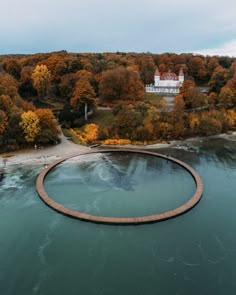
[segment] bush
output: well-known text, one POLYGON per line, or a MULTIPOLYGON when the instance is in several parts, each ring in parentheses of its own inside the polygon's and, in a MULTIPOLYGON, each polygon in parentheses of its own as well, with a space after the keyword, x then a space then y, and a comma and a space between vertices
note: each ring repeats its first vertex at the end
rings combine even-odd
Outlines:
POLYGON ((122 145, 131 144, 131 141, 127 139, 107 139, 103 141, 101 141, 102 144, 109 145, 122 145))

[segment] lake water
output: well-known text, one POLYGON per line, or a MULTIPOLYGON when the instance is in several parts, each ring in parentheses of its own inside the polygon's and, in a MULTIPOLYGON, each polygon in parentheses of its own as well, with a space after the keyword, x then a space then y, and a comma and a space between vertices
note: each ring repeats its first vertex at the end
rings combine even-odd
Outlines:
MULTIPOLYGON (((5 177, 1 182, 0 191, 0 295, 24 294, 59 295, 65 294, 70 295, 82 294, 87 295, 164 295, 235 294, 236 286, 236 213, 236 142, 222 139, 212 139, 187 144, 192 146, 191 151, 185 150, 186 144, 178 149, 174 148, 158 150, 184 161, 195 169, 201 175, 204 185, 204 196, 197 206, 185 214, 163 222, 136 226, 119 226, 88 223, 61 215, 45 205, 36 194, 35 183, 38 174, 44 167, 12 167, 7 169, 5 177)), ((106 154, 102 156, 96 155, 76 161, 61 164, 50 173, 45 182, 46 191, 57 201, 68 207, 92 214, 111 216, 132 216, 153 214, 169 210, 184 203, 191 196, 195 189, 193 181, 186 171, 177 165, 165 160, 136 154, 132 155, 122 154, 118 155, 106 154)))

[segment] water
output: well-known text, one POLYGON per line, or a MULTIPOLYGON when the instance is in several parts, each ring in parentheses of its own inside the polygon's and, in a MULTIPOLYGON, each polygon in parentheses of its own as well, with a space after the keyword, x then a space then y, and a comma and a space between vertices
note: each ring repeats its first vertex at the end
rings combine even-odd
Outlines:
MULTIPOLYGON (((189 151, 182 149, 164 149, 158 152, 167 153, 188 163, 201 175, 204 183, 204 197, 194 209, 183 215, 163 222, 138 226, 116 226, 87 223, 60 215, 47 206, 38 198, 35 188, 35 180, 41 168, 10 168, 1 183, 0 192, 0 294, 6 295, 21 294, 60 295, 64 294, 113 295, 152 295, 160 294, 164 295, 235 294, 236 284, 235 276, 236 254, 235 214, 236 202, 236 142, 221 139, 192 143, 193 149, 189 151)), ((160 200, 163 187, 158 187, 157 177, 149 182, 141 172, 145 170, 149 177, 156 177, 154 171, 156 166, 164 175, 166 166, 162 163, 133 157, 131 160, 123 157, 121 166, 111 155, 106 155, 116 168, 126 172, 127 182, 117 181, 113 170, 99 159, 99 164, 107 166, 106 174, 96 179, 90 178, 90 174, 99 175, 99 168, 94 173, 92 159, 80 166, 73 163, 71 173, 76 177, 70 186, 76 188, 75 183, 82 185, 78 195, 75 189, 70 200, 66 204, 72 206, 79 206, 91 213, 109 214, 111 208, 116 215, 128 215, 132 212, 127 209, 121 212, 120 201, 113 197, 114 208, 108 204, 100 211, 93 205, 86 207, 87 201, 94 201, 91 196, 86 199, 81 192, 89 191, 95 194, 94 198, 101 198, 97 205, 105 204, 113 192, 124 196, 121 202, 134 205, 134 215, 152 213, 153 209, 163 210, 170 207, 177 195, 181 204, 193 189, 190 178, 181 169, 176 173, 179 168, 168 164, 167 171, 171 172, 173 183, 167 187, 170 201, 160 200), (148 182, 143 196, 153 205, 149 206, 135 193, 142 179, 144 184, 148 182), (178 177, 180 171, 181 179, 187 179, 182 184, 183 194, 178 188, 178 177), (79 173, 72 173, 73 168, 84 172, 84 176, 78 180, 79 173), (79 196, 80 206, 76 201, 79 196), (108 178, 112 185, 108 186, 108 178)), ((46 186, 53 194, 52 183, 58 184, 69 175, 69 166, 60 166, 52 172, 58 179, 48 177, 46 186)), ((64 195, 58 197, 63 199, 64 195)))
POLYGON ((150 215, 164 212, 180 206, 190 199, 196 189, 196 186, 192 177, 188 172, 177 164, 165 159, 147 155, 124 153, 116 154, 108 153, 100 154, 81 156, 61 164, 52 170, 46 178, 45 183, 45 189, 51 197, 59 203, 69 208, 90 214, 106 216, 121 217, 150 215))

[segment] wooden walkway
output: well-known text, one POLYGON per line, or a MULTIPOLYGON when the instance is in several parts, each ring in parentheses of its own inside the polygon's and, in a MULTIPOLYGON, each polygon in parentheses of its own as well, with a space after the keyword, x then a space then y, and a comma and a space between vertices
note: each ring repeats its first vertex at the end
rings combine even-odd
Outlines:
POLYGON ((184 213, 191 209, 198 203, 202 196, 203 192, 203 184, 200 177, 192 167, 181 161, 177 159, 164 155, 155 152, 132 149, 107 149, 99 151, 91 151, 84 153, 76 154, 72 156, 56 161, 51 164, 39 174, 36 184, 37 191, 40 197, 47 205, 51 207, 55 210, 65 215, 82 220, 100 223, 119 224, 138 224, 149 223, 168 219, 184 213), (50 198, 44 189, 44 185, 43 184, 45 177, 53 167, 54 167, 68 159, 73 157, 98 153, 109 153, 107 152, 118 153, 136 153, 148 155, 163 158, 173 162, 179 165, 189 172, 193 178, 195 182, 196 186, 196 190, 194 194, 190 200, 176 209, 164 212, 165 213, 151 215, 147 216, 133 217, 109 217, 92 215, 80 212, 75 210, 69 209, 56 202, 50 198))

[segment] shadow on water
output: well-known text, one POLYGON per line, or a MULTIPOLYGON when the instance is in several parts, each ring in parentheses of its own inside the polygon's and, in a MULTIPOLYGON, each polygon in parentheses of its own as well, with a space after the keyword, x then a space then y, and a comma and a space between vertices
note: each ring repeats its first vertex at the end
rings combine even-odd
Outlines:
MULTIPOLYGON (((177 218, 165 222, 139 226, 115 227, 86 223, 57 214, 40 201, 35 191, 35 182, 39 168, 27 169, 23 167, 7 168, 0 185, 0 213, 1 217, 0 228, 0 286, 1 294, 8 295, 23 294, 50 295, 63 294, 74 295, 78 294, 129 295, 165 295, 176 294, 187 295, 212 294, 216 295, 235 294, 235 277, 236 243, 235 227, 236 219, 235 211, 236 201, 235 195, 236 187, 236 143, 223 139, 213 139, 187 143, 194 148, 189 150, 185 143, 177 148, 159 149, 157 151, 180 159, 191 165, 198 171, 204 182, 204 195, 200 203, 190 212, 177 218)), ((68 190, 72 189, 73 181, 84 183, 84 200, 88 199, 88 188, 93 188, 99 182, 101 186, 114 185, 122 189, 117 191, 117 200, 129 189, 136 188, 143 193, 140 197, 142 208, 151 202, 142 182, 148 186, 157 184, 149 189, 156 192, 164 181, 169 185, 170 192, 176 193, 176 188, 171 188, 173 181, 173 168, 168 161, 154 161, 150 158, 140 161, 135 157, 106 155, 106 159, 99 159, 85 163, 72 165, 67 169, 66 165, 53 171, 48 181, 50 187, 57 183, 59 194, 63 188, 63 180, 74 179, 68 186, 68 190), (161 179, 162 166, 167 173, 161 179), (152 172, 157 168, 159 174, 152 176, 152 172), (124 184, 120 178, 126 178, 124 184)), ((105 200, 114 208, 115 201, 109 193, 105 200)), ((129 200, 127 197, 121 204, 122 211, 129 200)), ((181 194, 187 185, 181 183, 179 189, 181 194)), ((132 204, 132 211, 137 202, 136 198, 132 204)), ((88 200, 90 205, 94 201, 92 197, 88 200)), ((76 193, 81 190, 76 188, 76 193)), ((104 195, 102 190, 101 199, 104 195)))
POLYGON ((1 183, 5 176, 4 171, 0 171, 0 183, 1 183))
POLYGON ((173 147, 167 148, 163 148, 155 150, 157 152, 163 153, 163 154, 178 158, 182 160, 187 163, 189 163, 194 166, 200 165, 202 158, 209 162, 215 162, 226 166, 229 168, 236 168, 236 142, 223 138, 211 138, 209 139, 198 139, 181 143, 173 147))
POLYGON ((110 181, 111 185, 124 190, 129 191, 134 191, 134 187, 132 187, 136 184, 132 181, 131 174, 128 174, 125 169, 121 169, 119 166, 114 164, 114 161, 110 161, 109 157, 102 155, 103 163, 104 163, 106 167, 104 167, 108 172, 110 176, 110 181))

